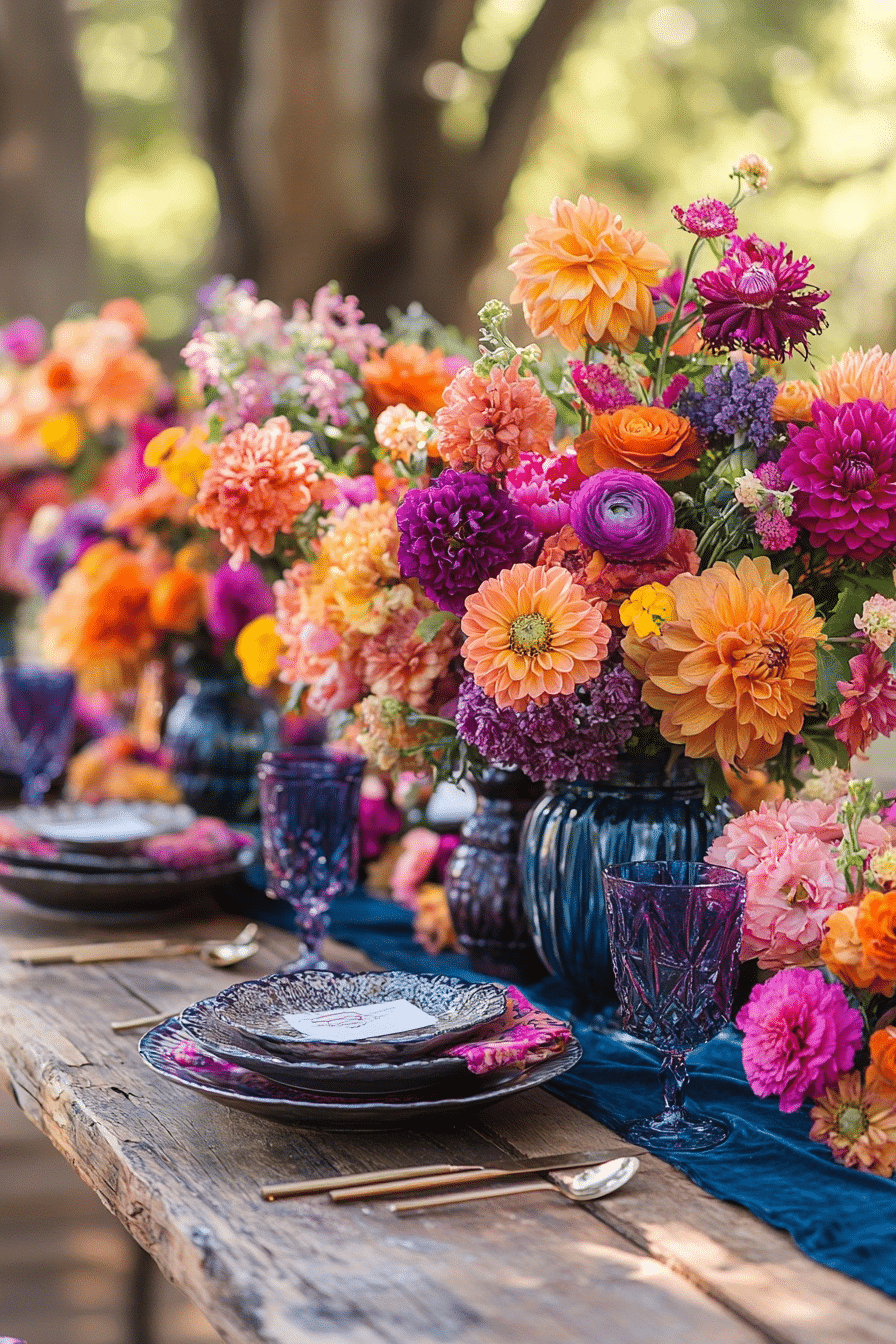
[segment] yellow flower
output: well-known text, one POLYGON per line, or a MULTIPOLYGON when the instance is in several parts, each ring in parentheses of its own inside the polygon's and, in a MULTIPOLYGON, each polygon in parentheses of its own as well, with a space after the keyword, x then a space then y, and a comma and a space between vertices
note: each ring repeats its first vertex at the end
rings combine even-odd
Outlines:
POLYGON ((247 682, 252 686, 261 687, 269 686, 278 672, 278 660, 286 647, 277 631, 275 616, 262 614, 243 628, 236 640, 235 651, 247 682))
POLYGON ((674 619, 676 614, 674 599, 668 587, 656 582, 638 587, 620 607, 620 619, 624 625, 634 627, 635 634, 641 639, 645 639, 661 630, 666 621, 674 619))
POLYGON ((41 423, 38 431, 39 437, 49 456, 57 463, 64 466, 70 464, 76 457, 83 443, 85 435, 83 425, 79 417, 70 412, 61 412, 50 416, 41 423))
POLYGON ((151 439, 144 450, 144 463, 150 467, 158 467, 168 482, 186 496, 195 497, 210 463, 210 455, 206 450, 207 430, 204 426, 195 426, 189 430, 179 427, 165 429, 151 439))

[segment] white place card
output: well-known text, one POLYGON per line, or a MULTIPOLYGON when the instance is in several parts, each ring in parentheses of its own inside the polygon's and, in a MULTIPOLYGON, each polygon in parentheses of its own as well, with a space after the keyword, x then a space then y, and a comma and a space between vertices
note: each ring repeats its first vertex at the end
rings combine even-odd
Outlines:
POLYGON ((413 1030, 436 1023, 439 1020, 404 998, 391 1001, 354 1007, 303 1013, 283 1013, 283 1020, 303 1034, 318 1040, 345 1042, 389 1035, 413 1030))

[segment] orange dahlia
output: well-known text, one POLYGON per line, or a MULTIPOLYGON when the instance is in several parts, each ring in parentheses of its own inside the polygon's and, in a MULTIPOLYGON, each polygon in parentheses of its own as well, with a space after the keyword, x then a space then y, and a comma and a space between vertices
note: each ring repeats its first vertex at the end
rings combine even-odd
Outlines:
POLYGON ((703 440, 688 420, 661 407, 632 405, 594 416, 589 429, 576 439, 576 450, 579 467, 586 476, 608 469, 623 469, 639 471, 659 481, 682 479, 694 471, 703 448, 703 440))
POLYGON ((367 404, 374 419, 388 406, 402 404, 417 412, 422 411, 431 416, 443 405, 443 391, 452 380, 453 373, 446 367, 443 352, 439 349, 428 351, 421 346, 396 343, 380 353, 372 352, 369 359, 361 365, 361 378, 367 404))
POLYGON ((499 708, 511 708, 521 713, 529 704, 545 704, 551 696, 573 692, 575 686, 598 675, 607 651, 611 632, 604 623, 600 611, 589 602, 584 591, 561 566, 545 568, 518 563, 486 581, 467 600, 461 627, 467 638, 462 650, 466 667, 476 681, 496 702, 499 708))
POLYGON ((805 380, 790 380, 779 385, 772 407, 771 413, 773 421, 812 422, 812 403, 822 395, 818 386, 805 380))
POLYGON ((739 767, 756 767, 777 754, 786 733, 798 733, 814 699, 817 665, 816 648, 822 636, 823 618, 815 616, 814 599, 806 594, 795 597, 786 574, 775 574, 767 557, 743 558, 735 571, 727 562, 717 563, 699 575, 681 574, 668 584, 675 601, 676 619, 668 621, 659 633, 642 640, 630 629, 622 644, 627 668, 644 681, 642 700, 662 713, 660 731, 668 741, 685 745, 685 755, 698 758, 715 756, 739 767))
POLYGON ((550 217, 528 216, 526 238, 512 250, 510 268, 518 278, 510 302, 522 302, 525 319, 536 337, 551 333, 571 352, 584 340, 594 344, 607 340, 627 351, 634 351, 641 334, 652 335, 657 321, 649 286, 656 285, 659 272, 670 265, 667 255, 638 231, 622 228, 621 218, 593 199, 582 195, 576 204, 556 197, 552 204, 550 217))
POLYGON ((848 906, 834 912, 828 917, 825 936, 821 944, 819 954, 821 959, 831 972, 849 986, 890 997, 896 989, 896 972, 888 978, 883 977, 879 966, 870 959, 857 930, 859 907, 848 906))
POLYGON ((833 406, 838 406, 865 398, 886 405, 888 409, 896 409, 896 353, 883 353, 879 345, 866 352, 862 350, 849 350, 820 374, 820 398, 833 406))

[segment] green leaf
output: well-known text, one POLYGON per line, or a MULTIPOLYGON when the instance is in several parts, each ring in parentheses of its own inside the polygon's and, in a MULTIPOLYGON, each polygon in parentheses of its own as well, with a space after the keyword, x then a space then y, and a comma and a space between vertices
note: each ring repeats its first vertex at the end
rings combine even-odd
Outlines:
POLYGON ((857 636, 858 632, 855 625, 855 617, 860 614, 865 601, 876 593, 891 599, 896 597, 896 586, 891 575, 873 578, 863 575, 850 575, 845 587, 841 590, 833 612, 826 622, 825 631, 829 637, 842 637, 857 636))
POLYGON ((821 729, 810 732, 804 728, 802 737, 813 766, 820 771, 836 765, 844 769, 848 768, 848 754, 845 744, 838 741, 829 730, 821 729))
POLYGON ((445 624, 453 620, 453 616, 449 613, 441 611, 435 611, 422 618, 415 629, 415 636, 425 643, 431 642, 441 630, 445 624))
POLYGON ((816 652, 817 661, 816 697, 819 704, 830 714, 840 707, 841 697, 836 684, 838 680, 849 680, 849 664, 850 646, 819 645, 816 652))

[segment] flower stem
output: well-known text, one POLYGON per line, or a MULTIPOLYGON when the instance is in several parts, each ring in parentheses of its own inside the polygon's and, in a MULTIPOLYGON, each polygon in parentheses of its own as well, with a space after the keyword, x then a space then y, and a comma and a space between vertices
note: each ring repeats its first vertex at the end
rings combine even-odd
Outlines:
POLYGON ((690 278, 693 267, 704 240, 698 237, 692 246, 683 271, 681 288, 676 305, 668 325, 668 329, 662 349, 653 387, 654 400, 660 397, 664 383, 667 358, 674 338, 673 333, 676 326, 680 319, 685 298, 686 289, 690 278))

